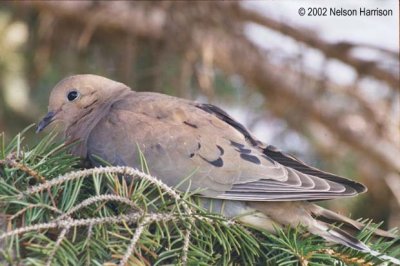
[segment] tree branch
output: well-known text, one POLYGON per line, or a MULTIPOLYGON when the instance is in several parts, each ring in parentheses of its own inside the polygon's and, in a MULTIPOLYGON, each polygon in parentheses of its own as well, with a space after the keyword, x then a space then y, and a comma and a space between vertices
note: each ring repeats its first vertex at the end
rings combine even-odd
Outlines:
POLYGON ((275 31, 277 31, 294 39, 318 50, 325 54, 326 57, 337 59, 353 67, 360 76, 371 76, 377 79, 385 82, 390 85, 393 89, 400 90, 400 82, 399 77, 392 74, 378 67, 377 63, 373 61, 368 61, 355 58, 348 53, 355 45, 348 43, 349 44, 341 43, 331 44, 324 41, 316 35, 306 30, 293 27, 286 23, 282 22, 278 22, 273 19, 264 16, 255 11, 244 8, 236 8, 237 16, 243 20, 252 22, 266 27, 275 31))

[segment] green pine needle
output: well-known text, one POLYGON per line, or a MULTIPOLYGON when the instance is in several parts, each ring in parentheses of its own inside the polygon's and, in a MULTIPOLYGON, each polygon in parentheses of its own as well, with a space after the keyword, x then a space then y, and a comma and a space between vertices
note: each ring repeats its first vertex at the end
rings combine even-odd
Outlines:
MULTIPOLYGON (((199 206, 194 193, 179 193, 157 181, 144 173, 131 171, 127 168, 120 168, 110 171, 104 168, 87 175, 85 171, 80 171, 80 159, 68 154, 65 145, 55 143, 55 133, 48 134, 34 147, 24 146, 23 132, 6 144, 3 135, 0 139, 0 204, 3 223, 7 226, 0 229, 0 262, 12 265, 155 265, 176 264, 199 265, 369 265, 381 262, 378 258, 338 245, 333 246, 318 237, 304 234, 304 228, 288 229, 278 229, 275 235, 242 225, 215 214, 208 213, 199 206)), ((365 243, 370 243, 373 249, 395 257, 400 257, 400 248, 398 243, 381 239, 372 243, 372 234, 370 230, 363 230, 359 236, 365 243)), ((141 152, 142 171, 149 173, 149 168, 141 152)))

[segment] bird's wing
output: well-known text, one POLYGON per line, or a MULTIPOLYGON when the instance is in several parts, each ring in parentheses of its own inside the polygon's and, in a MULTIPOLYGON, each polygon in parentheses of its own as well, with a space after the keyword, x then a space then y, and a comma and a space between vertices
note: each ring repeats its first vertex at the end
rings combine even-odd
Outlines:
POLYGON ((110 113, 94 128, 87 142, 89 154, 95 154, 114 164, 141 167, 137 147, 142 152, 149 166, 150 173, 158 177, 171 186, 180 185, 181 189, 200 190, 200 194, 209 197, 234 200, 259 201, 308 200, 330 199, 343 196, 350 196, 358 194, 360 184, 329 174, 330 178, 326 178, 316 169, 306 171, 301 167, 309 167, 294 159, 295 163, 290 164, 278 156, 270 156, 267 149, 249 133, 247 129, 220 109, 211 105, 199 104, 168 96, 151 93, 135 93, 134 95, 114 104, 110 113))

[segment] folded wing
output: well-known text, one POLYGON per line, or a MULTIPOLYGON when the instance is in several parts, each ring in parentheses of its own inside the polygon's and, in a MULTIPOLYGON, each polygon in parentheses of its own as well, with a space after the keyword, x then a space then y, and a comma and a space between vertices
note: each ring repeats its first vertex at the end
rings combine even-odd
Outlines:
POLYGON ((315 200, 330 199, 346 196, 352 196, 365 191, 365 187, 359 183, 310 167, 293 157, 264 144, 251 135, 247 129, 219 108, 208 104, 200 104, 164 95, 152 93, 137 93, 113 104, 111 111, 94 129, 87 140, 89 156, 94 154, 105 159, 113 164, 140 167, 137 148, 143 153, 150 168, 150 173, 158 177, 171 186, 180 185, 180 189, 200 190, 200 194, 208 197, 234 200, 257 201, 315 200))

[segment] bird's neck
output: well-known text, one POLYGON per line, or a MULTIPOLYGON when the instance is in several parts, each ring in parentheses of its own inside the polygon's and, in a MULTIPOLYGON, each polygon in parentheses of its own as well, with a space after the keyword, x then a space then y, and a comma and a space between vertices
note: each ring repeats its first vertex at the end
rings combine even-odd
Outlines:
POLYGON ((94 107, 88 109, 81 115, 79 119, 76 119, 66 127, 64 134, 66 143, 74 143, 71 152, 74 155, 79 156, 84 158, 87 157, 87 140, 90 134, 96 125, 109 113, 111 109, 114 104, 130 95, 134 91, 122 91, 119 95, 115 95, 111 100, 101 103, 94 107))

